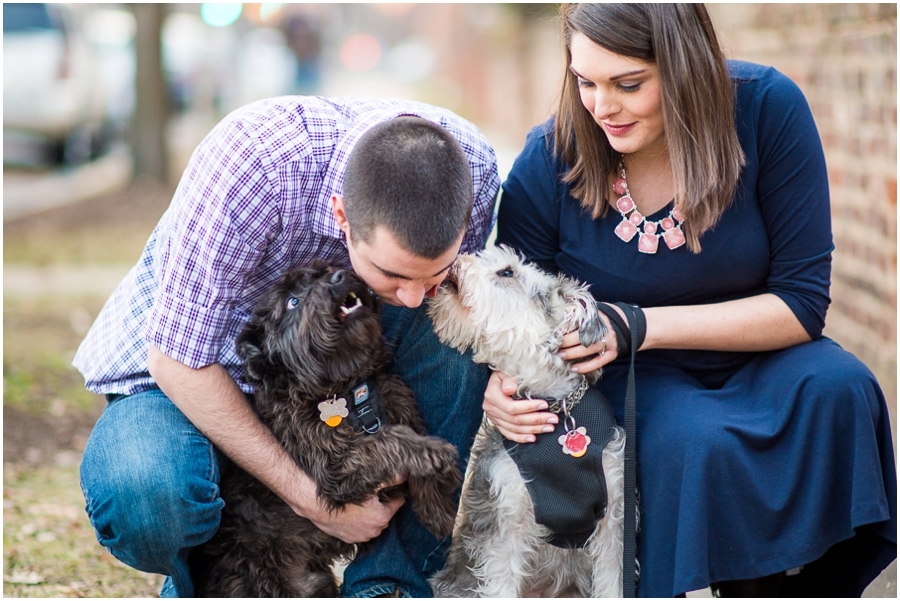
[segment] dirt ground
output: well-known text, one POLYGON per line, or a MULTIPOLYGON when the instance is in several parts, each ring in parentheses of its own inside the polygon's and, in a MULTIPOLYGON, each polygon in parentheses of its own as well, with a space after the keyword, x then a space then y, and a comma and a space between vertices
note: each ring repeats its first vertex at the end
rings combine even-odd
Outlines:
POLYGON ((4 406, 3 415, 3 462, 21 465, 38 465, 55 464, 62 465, 77 464, 92 427, 102 411, 102 400, 98 400, 97 408, 93 411, 65 413, 59 417, 51 415, 37 415, 12 407, 4 406))

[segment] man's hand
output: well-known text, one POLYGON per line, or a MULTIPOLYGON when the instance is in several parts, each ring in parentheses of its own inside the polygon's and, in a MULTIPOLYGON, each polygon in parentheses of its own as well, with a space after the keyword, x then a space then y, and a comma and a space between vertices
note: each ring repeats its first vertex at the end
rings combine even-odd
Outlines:
POLYGON ((362 543, 377 537, 388 525, 394 514, 405 503, 403 498, 393 499, 386 503, 381 503, 377 496, 372 496, 363 505, 347 505, 341 510, 330 512, 323 509, 314 517, 308 517, 316 526, 326 533, 348 543, 362 543))

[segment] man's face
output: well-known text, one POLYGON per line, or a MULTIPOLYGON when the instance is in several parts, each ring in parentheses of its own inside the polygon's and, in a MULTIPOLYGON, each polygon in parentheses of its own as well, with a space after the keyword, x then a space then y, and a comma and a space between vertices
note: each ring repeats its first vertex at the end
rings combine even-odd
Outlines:
POLYGON ((463 239, 463 231, 455 244, 436 259, 428 259, 415 255, 402 247, 391 232, 382 226, 377 226, 369 243, 361 239, 354 239, 343 211, 343 199, 335 196, 335 216, 339 225, 346 235, 349 257, 354 270, 382 300, 390 304, 412 308, 420 306, 426 296, 433 296, 438 285, 443 281, 456 258, 463 239))

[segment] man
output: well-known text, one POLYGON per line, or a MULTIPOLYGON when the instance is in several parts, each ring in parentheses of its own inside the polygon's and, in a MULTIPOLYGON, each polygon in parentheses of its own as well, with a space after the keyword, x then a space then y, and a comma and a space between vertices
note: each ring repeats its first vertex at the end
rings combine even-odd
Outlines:
POLYGON ((106 395, 110 402, 93 431, 84 454, 80 475, 88 512, 100 542, 122 561, 140 570, 168 575, 160 596, 193 596, 188 563, 190 550, 215 534, 223 502, 218 494, 219 469, 232 460, 264 482, 300 515, 347 543, 376 539, 373 551, 358 559, 345 572, 342 595, 368 597, 393 594, 431 596, 426 577, 441 566, 448 540, 437 541, 399 501, 383 505, 377 499, 330 514, 317 502, 314 486, 254 415, 234 343, 258 298, 281 273, 318 257, 355 270, 384 301, 381 324, 395 355, 395 369, 414 389, 430 432, 458 445, 462 468, 481 418, 480 403, 489 372, 436 341, 422 303, 443 279, 458 253, 483 248, 493 220, 493 203, 500 184, 493 150, 475 127, 450 112, 419 103, 355 98, 339 99, 294 96, 259 101, 230 114, 196 149, 172 200, 138 262, 110 298, 75 357, 74 364, 84 375, 89 389, 106 395))

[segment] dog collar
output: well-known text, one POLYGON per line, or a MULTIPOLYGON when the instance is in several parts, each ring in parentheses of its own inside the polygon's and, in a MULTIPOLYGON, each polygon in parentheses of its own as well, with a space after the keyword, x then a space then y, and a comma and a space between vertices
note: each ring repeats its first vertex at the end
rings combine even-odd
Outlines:
MULTIPOLYGON (((544 398, 548 403, 548 411, 559 414, 563 409, 564 406, 570 409, 580 402, 589 388, 588 380, 582 375, 579 385, 571 392, 562 399, 558 399, 551 397, 544 398)), ((514 400, 521 400, 526 397, 522 397, 514 396, 514 400)))
POLYGON ((367 379, 318 404, 320 412, 320 420, 332 427, 338 427, 346 417, 349 424, 358 430, 371 434, 376 434, 387 421, 386 411, 382 394, 371 379, 367 379))

